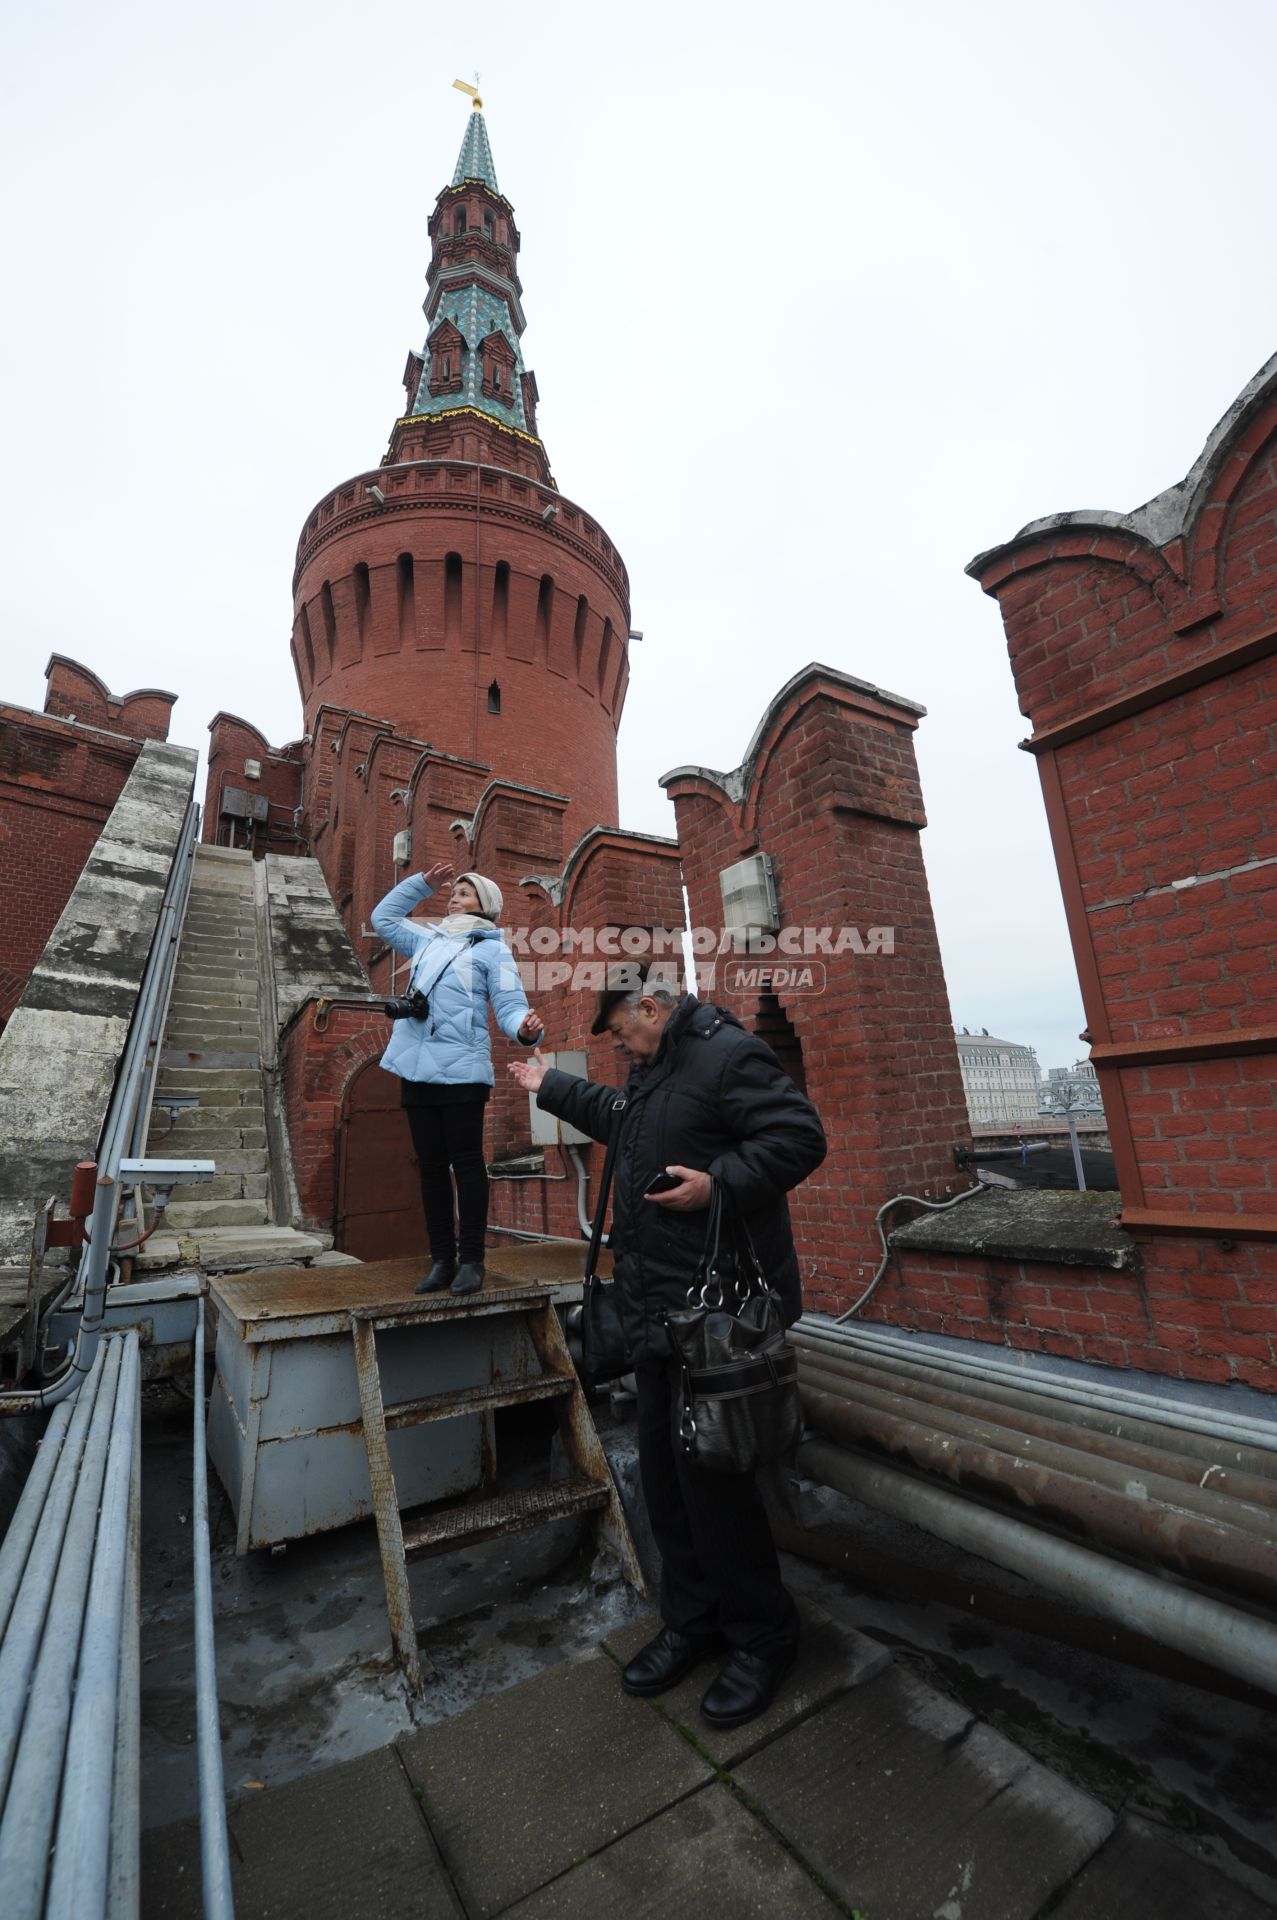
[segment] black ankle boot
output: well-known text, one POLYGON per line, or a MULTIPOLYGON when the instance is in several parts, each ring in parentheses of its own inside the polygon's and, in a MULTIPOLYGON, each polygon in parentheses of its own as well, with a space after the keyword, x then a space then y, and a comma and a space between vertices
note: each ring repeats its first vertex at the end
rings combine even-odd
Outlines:
POLYGON ((483 1286, 485 1275, 485 1268, 483 1262, 466 1261, 460 1266, 451 1285, 451 1292, 455 1295, 463 1295, 479 1291, 483 1286))
POLYGON ((454 1255, 441 1258, 436 1258, 426 1274, 416 1285, 414 1290, 418 1295, 442 1290, 450 1285, 456 1270, 456 1260, 454 1255))

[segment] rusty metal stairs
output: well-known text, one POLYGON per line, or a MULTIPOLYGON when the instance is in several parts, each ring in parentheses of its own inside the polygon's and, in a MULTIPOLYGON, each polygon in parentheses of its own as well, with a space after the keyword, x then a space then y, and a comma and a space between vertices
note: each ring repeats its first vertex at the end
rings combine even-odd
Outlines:
POLYGON ((464 1297, 426 1296, 413 1313, 353 1307, 350 1316, 366 1453, 395 1654, 414 1693, 421 1695, 423 1685, 407 1566, 408 1560, 474 1543, 578 1513, 596 1513, 600 1541, 615 1554, 628 1581, 642 1593, 644 1582, 624 1513, 554 1306, 554 1285, 528 1285, 488 1289, 464 1297), (534 1402, 552 1402, 569 1471, 568 1478, 505 1492, 486 1491, 405 1521, 401 1514, 387 1434, 402 1428, 534 1402), (376 1342, 378 1329, 401 1328, 407 1318, 433 1322, 462 1319, 522 1324, 541 1371, 526 1377, 503 1379, 495 1375, 484 1383, 385 1405, 376 1342))

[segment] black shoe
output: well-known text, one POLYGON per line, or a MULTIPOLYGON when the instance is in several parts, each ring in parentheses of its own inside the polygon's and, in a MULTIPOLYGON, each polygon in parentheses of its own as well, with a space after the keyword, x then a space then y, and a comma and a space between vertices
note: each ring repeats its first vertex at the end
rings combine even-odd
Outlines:
POLYGON ((701 1704, 702 1715, 713 1727, 725 1729, 743 1724, 763 1713, 772 1701, 795 1661, 798 1646, 796 1642, 782 1652, 770 1657, 753 1654, 743 1649, 734 1649, 722 1670, 705 1695, 701 1704))
POLYGON ((460 1266, 451 1285, 451 1292, 455 1295, 463 1295, 479 1291, 484 1284, 485 1268, 482 1262, 467 1261, 460 1266))
POLYGON ((655 1639, 642 1648, 624 1669, 621 1684, 627 1693, 641 1697, 652 1697, 668 1691, 694 1667, 719 1649, 722 1640, 718 1634, 690 1639, 671 1627, 664 1627, 655 1639))
POLYGON ((456 1263, 454 1255, 445 1258, 435 1259, 427 1273, 416 1285, 414 1290, 418 1295, 442 1290, 450 1285, 456 1270, 456 1263))

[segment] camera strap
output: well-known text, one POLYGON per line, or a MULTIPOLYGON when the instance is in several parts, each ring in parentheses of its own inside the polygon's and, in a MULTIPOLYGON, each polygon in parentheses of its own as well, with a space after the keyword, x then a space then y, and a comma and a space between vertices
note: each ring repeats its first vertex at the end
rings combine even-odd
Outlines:
POLYGON ((438 969, 428 985, 415 982, 411 971, 408 982, 409 993, 420 992, 428 1001, 442 978, 460 957, 462 953, 473 947, 476 943, 478 936, 466 936, 438 969))

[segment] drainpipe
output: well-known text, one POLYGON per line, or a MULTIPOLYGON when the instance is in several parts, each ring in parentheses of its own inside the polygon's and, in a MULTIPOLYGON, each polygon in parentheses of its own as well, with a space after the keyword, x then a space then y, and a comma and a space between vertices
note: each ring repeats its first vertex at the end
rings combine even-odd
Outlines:
POLYGON ((959 1352, 902 1336, 893 1329, 864 1326, 849 1328, 814 1315, 803 1315, 796 1328, 818 1340, 845 1342, 894 1361, 921 1363, 940 1372, 965 1375, 1098 1409, 1109 1414, 1127 1414, 1267 1454, 1269 1459, 1250 1470, 1277 1473, 1277 1420, 1263 1420, 1242 1414, 1223 1415, 1201 1405, 1159 1396, 1153 1389, 1100 1385, 1084 1377, 1030 1372, 1028 1368, 974 1353, 959 1352))
POLYGON ((801 1473, 1037 1582, 1048 1591, 1231 1674, 1271 1695, 1277 1685, 1277 1628, 1265 1620, 1168 1582, 1163 1575, 1136 1570, 1090 1549, 1040 1531, 1018 1519, 980 1507, 959 1494, 920 1481, 897 1468, 865 1460, 823 1440, 806 1441, 796 1457, 801 1473))

